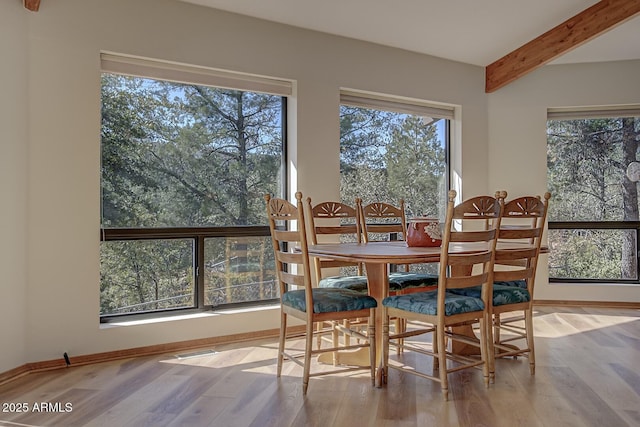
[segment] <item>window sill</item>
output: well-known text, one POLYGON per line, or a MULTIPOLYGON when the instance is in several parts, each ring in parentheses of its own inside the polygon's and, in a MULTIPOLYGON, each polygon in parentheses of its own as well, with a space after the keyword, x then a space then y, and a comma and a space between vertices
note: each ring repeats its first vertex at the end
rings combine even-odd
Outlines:
POLYGON ((604 281, 600 282, 587 282, 549 281, 549 286, 580 286, 582 287, 587 286, 598 287, 602 286, 611 287, 636 287, 640 286, 638 283, 620 282, 608 282, 604 281))
POLYGON ((168 322, 189 320, 209 318, 230 315, 279 309, 280 306, 277 302, 276 304, 264 305, 249 307, 229 309, 222 309, 214 311, 210 311, 170 316, 155 317, 142 319, 116 321, 112 321, 107 323, 100 323, 99 328, 102 329, 109 329, 113 328, 154 324, 168 322))

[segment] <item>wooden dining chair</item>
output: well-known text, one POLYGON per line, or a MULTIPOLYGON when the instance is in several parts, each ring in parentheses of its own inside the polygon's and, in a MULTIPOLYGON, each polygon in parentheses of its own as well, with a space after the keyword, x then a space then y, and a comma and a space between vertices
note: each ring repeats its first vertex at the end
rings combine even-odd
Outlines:
POLYGON ((490 196, 474 197, 454 206, 456 191, 450 190, 448 196, 447 211, 441 249, 438 286, 437 290, 385 297, 382 303, 384 308, 383 341, 384 379, 391 368, 440 382, 443 396, 447 401, 449 392, 447 378, 449 373, 475 367, 482 367, 485 384, 489 385, 489 361, 492 355, 488 353, 492 347, 487 344, 491 334, 487 328, 490 322, 490 298, 495 250, 502 206, 500 199, 490 196), (399 339, 404 339, 404 348, 434 357, 433 371, 429 372, 418 365, 411 367, 402 362, 407 352, 394 363, 389 363, 389 346, 397 344, 399 339), (388 325, 390 316, 421 322, 424 326, 397 334, 390 334, 388 325), (478 347, 481 358, 470 357, 450 351, 447 343, 459 342, 478 347), (480 324, 479 339, 457 333, 454 327, 476 321, 480 324), (454 294, 451 290, 477 287, 481 288, 481 295, 474 297, 454 294), (421 334, 432 334, 431 347, 406 339, 421 334), (486 231, 482 224, 490 219, 486 231), (467 248, 461 253, 463 244, 467 248))
MULTIPOLYGON (((407 232, 407 223, 404 200, 399 200, 399 207, 385 202, 375 202, 363 205, 362 200, 358 198, 356 204, 360 212, 361 228, 363 232, 363 240, 366 242, 396 240, 406 240, 407 232)), ((409 264, 394 267, 402 269, 389 272, 389 292, 400 294, 426 290, 426 288, 435 289, 438 281, 437 274, 422 273, 411 271, 409 264)))
POLYGON ((542 196, 524 196, 505 202, 500 230, 498 235, 499 241, 523 241, 531 244, 531 250, 497 250, 494 271, 494 296, 493 300, 494 350, 496 357, 500 357, 524 355, 528 357, 531 375, 535 374, 535 356, 533 318, 533 299, 536 273, 551 194, 547 192, 542 196), (514 298, 512 292, 504 293, 503 286, 514 287, 522 290, 524 295, 514 298), (520 316, 512 316, 503 321, 501 314, 520 312, 520 316), (515 342, 524 340, 524 345, 516 346, 515 342), (501 332, 509 334, 504 336, 501 332))
MULTIPOLYGON (((359 213, 364 242, 407 240, 407 221, 405 211, 405 203, 403 199, 399 199, 399 207, 385 202, 372 202, 364 206, 361 199, 357 197, 356 202, 359 213)), ((388 273, 389 295, 395 295, 436 289, 438 281, 437 274, 423 273, 412 271, 409 264, 391 266, 393 270, 388 273)), ((394 319, 395 330, 399 333, 405 331, 407 327, 406 320, 401 318, 394 319)), ((399 355, 403 350, 403 341, 399 340, 396 349, 399 355)))
POLYGON ((269 224, 275 259, 280 295, 281 319, 277 365, 277 377, 281 376, 283 362, 285 357, 303 367, 303 395, 307 392, 310 377, 335 373, 366 369, 370 372, 372 384, 375 384, 375 326, 374 311, 377 305, 376 300, 368 295, 353 290, 336 288, 317 288, 312 286, 310 261, 304 212, 301 192, 296 192, 296 206, 286 200, 265 195, 267 216, 269 224), (370 365, 366 367, 358 366, 344 366, 337 369, 317 371, 311 374, 311 357, 316 354, 354 349, 367 348, 370 355, 370 365), (350 345, 313 348, 315 324, 329 322, 331 330, 359 338, 357 343, 350 345), (299 337, 299 333, 291 334, 287 329, 288 315, 305 322, 305 343, 303 353, 295 353, 286 348, 287 339, 299 337), (343 327, 340 323, 345 320, 360 319, 369 318, 367 332, 363 333, 343 327))
MULTIPOLYGON (((492 352, 495 357, 524 356, 528 357, 531 376, 535 373, 535 354, 533 320, 533 296, 536 272, 547 215, 549 200, 551 196, 547 191, 544 196, 544 200, 539 196, 522 196, 506 202, 502 211, 501 223, 498 235, 498 243, 514 243, 523 244, 522 248, 501 249, 497 247, 494 265, 491 314, 492 322, 492 352), (505 320, 501 316, 510 314, 505 320)), ((465 289, 453 291, 459 294, 470 296, 478 296, 478 290, 465 289)), ((490 375, 492 382, 495 375, 495 360, 490 360, 490 375)), ((506 197, 506 192, 501 191, 502 198, 506 197)))
MULTIPOLYGON (((305 205, 308 222, 309 241, 314 245, 327 242, 336 243, 356 242, 360 243, 362 239, 361 226, 358 208, 336 201, 325 201, 315 204, 307 197, 305 205)), ((336 288, 349 289, 367 294, 367 280, 362 263, 335 260, 319 257, 312 257, 314 269, 316 285, 321 288, 336 288)), ((332 333, 332 341, 337 345, 337 336, 332 333)), ((344 327, 352 328, 352 322, 345 322, 344 327)), ((345 343, 350 344, 349 336, 344 336, 345 343)), ((317 338, 319 346, 322 335, 318 334, 317 338)), ((324 325, 319 323, 316 328, 323 329, 324 325)), ((357 322, 362 325, 362 321, 357 322)), ((364 323, 366 327, 366 318, 364 323)))

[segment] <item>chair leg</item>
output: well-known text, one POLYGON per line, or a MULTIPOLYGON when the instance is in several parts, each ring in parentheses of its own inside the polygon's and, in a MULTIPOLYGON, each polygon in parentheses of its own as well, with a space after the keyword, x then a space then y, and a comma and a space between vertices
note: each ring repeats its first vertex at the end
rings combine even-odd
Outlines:
MULTIPOLYGON (((351 327, 351 323, 349 319, 345 319, 343 323, 343 325, 346 329, 350 329, 351 327)), ((345 346, 347 346, 351 344, 351 338, 349 335, 345 335, 344 338, 345 346)), ((336 333, 334 340, 334 347, 337 347, 339 343, 338 344, 337 338, 338 340, 338 336, 336 333)))
POLYGON ((485 315, 482 319, 479 320, 480 328, 479 332, 481 360, 483 361, 482 367, 484 380, 486 387, 489 387, 491 379, 491 370, 494 369, 491 361, 494 361, 493 357, 489 357, 489 355, 493 355, 493 341, 489 339, 492 335, 492 324, 489 316, 485 315))
POLYGON ((533 375, 535 374, 535 355, 533 323, 533 316, 531 310, 525 310, 525 323, 526 339, 529 352, 528 356, 529 360, 530 374, 533 375))
POLYGON ((437 337, 437 332, 435 329, 432 335, 432 350, 434 355, 433 358, 432 363, 432 367, 433 373, 434 373, 439 370, 439 359, 438 354, 439 356, 439 349, 437 337))
POLYGON ((306 326, 305 348, 304 357, 303 380, 303 395, 306 395, 310 376, 311 354, 313 342, 313 332, 315 325, 313 322, 308 322, 306 326))
POLYGON ((316 326, 317 336, 316 341, 317 339, 317 348, 320 349, 322 344, 322 336, 321 332, 323 328, 323 324, 322 322, 318 322, 316 326))
MULTIPOLYGON (((486 357, 486 364, 488 372, 488 383, 495 383, 495 365, 496 349, 494 344, 500 342, 495 337, 494 332, 499 335, 499 328, 494 328, 493 318, 495 318, 493 314, 488 314, 480 324, 481 340, 481 349, 484 348, 486 357), (482 342, 482 335, 484 332, 484 342, 482 342)), ((499 313, 497 317, 499 320, 499 313)))
MULTIPOLYGON (((402 333, 406 331, 406 320, 401 318, 396 318, 395 321, 395 329, 396 333, 402 333)), ((402 338, 397 340, 396 350, 396 354, 399 356, 402 352, 403 350, 404 338, 403 340, 402 338)))
MULTIPOLYGON (((370 370, 372 383, 375 387, 376 369, 376 341, 375 318, 375 312, 372 308, 368 323, 367 334, 369 341, 370 366, 370 370)), ((382 383, 386 382, 384 375, 386 371, 386 365, 384 368, 382 379, 382 383)), ((388 347, 386 353, 383 346, 383 352, 382 357, 384 358, 388 351, 388 347)), ((387 340, 386 345, 388 346, 388 320, 386 329, 387 331, 387 340)), ((383 325, 383 332, 384 330, 384 323, 383 325)))
POLYGON ((279 342, 277 364, 277 377, 281 376, 285 346, 286 335, 287 321, 287 314, 281 311, 281 323, 279 335, 279 342))
POLYGON ((438 350, 439 374, 441 385, 441 390, 445 401, 448 400, 448 389, 447 368, 446 351, 444 331, 444 327, 438 324, 435 331, 438 350))

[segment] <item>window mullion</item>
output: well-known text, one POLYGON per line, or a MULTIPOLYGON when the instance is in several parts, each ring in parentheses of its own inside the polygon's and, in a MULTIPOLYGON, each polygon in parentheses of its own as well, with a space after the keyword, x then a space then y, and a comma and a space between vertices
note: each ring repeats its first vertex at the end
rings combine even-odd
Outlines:
POLYGON ((205 290, 205 236, 199 236, 194 241, 195 245, 193 258, 194 262, 194 272, 196 288, 195 290, 196 308, 204 308, 205 290))

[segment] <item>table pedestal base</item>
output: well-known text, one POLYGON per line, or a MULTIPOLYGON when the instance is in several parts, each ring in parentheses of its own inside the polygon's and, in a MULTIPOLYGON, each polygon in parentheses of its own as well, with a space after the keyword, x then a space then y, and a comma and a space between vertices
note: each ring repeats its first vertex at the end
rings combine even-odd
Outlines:
POLYGON ((317 360, 321 363, 333 365, 335 360, 335 365, 362 366, 369 366, 369 352, 368 348, 360 348, 360 349, 349 351, 346 350, 342 351, 337 351, 333 353, 323 353, 318 356, 317 360))

